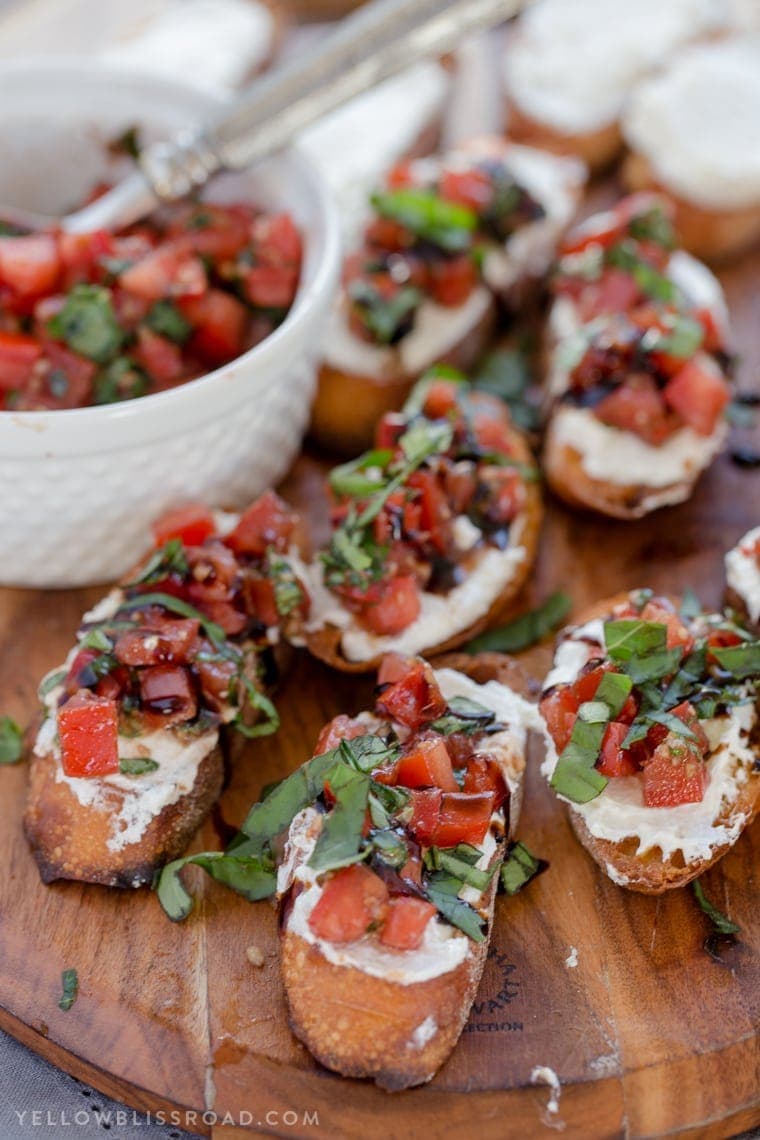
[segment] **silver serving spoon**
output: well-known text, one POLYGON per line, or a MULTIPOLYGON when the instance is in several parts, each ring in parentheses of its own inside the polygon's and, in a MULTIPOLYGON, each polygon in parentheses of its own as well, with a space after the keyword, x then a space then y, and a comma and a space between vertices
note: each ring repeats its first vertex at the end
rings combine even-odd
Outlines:
POLYGON ((60 219, 0 205, 0 217, 31 229, 58 227, 73 233, 124 227, 146 215, 162 200, 178 199, 203 186, 217 171, 243 169, 283 147, 318 118, 425 57, 455 48, 468 33, 490 27, 510 17, 521 5, 521 0, 375 0, 342 21, 309 58, 297 60, 258 79, 211 123, 145 149, 134 172, 95 202, 60 219))

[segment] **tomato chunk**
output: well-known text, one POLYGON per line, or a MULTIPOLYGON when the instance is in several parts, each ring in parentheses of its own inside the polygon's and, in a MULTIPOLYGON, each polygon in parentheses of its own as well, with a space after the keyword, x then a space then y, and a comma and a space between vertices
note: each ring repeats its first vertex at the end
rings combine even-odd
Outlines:
POLYGON ((660 623, 666 625, 666 645, 669 650, 680 646, 686 654, 693 648, 694 640, 689 631, 669 602, 665 599, 651 599, 643 608, 640 616, 643 621, 660 623))
POLYGON ((393 635, 402 632, 419 616, 421 606, 416 579, 410 575, 399 575, 382 584, 378 596, 362 607, 359 615, 362 622, 374 633, 380 636, 393 635))
POLYGON ((42 348, 33 337, 18 333, 0 331, 0 390, 11 391, 22 386, 30 378, 34 365, 42 357, 42 348))
POLYGON ((425 900, 409 896, 400 896, 390 900, 387 916, 380 933, 380 942, 393 949, 402 950, 413 950, 420 947, 427 925, 436 912, 435 906, 425 900))
POLYGON ((149 667, 142 670, 139 677, 140 693, 143 706, 149 711, 161 715, 167 725, 193 719, 197 710, 197 699, 193 690, 189 674, 185 667, 163 664, 149 667))
POLYGON ((544 696, 540 703, 540 710, 558 753, 562 752, 569 742, 580 704, 578 699, 570 685, 561 685, 556 687, 544 696))
POLYGON ((433 260, 430 267, 430 293, 434 301, 443 306, 452 307, 463 305, 477 285, 478 275, 475 263, 469 254, 464 254, 457 257, 433 260))
POLYGON ((328 879, 320 896, 308 919, 309 927, 318 938, 337 943, 348 943, 361 938, 370 928, 382 922, 388 910, 389 893, 385 883, 363 864, 357 863, 337 871, 328 879))
POLYGON ((670 807, 682 804, 702 801, 707 781, 706 767, 699 749, 690 741, 674 733, 668 733, 664 741, 657 747, 649 760, 645 764, 643 772, 643 797, 645 805, 651 807, 670 807))
POLYGON ((351 740, 367 734, 368 730, 367 725, 358 719, 349 717, 345 714, 339 714, 324 726, 317 741, 314 755, 320 755, 338 746, 342 740, 351 740))
POLYGON ((0 237, 0 279, 18 295, 24 297, 35 297, 51 291, 56 287, 60 270, 60 261, 55 238, 48 234, 32 234, 16 237, 0 237))
POLYGON ((207 290, 207 278, 203 263, 179 242, 166 244, 148 253, 120 275, 119 282, 122 288, 146 300, 155 301, 166 297, 189 298, 198 298, 207 290))
POLYGON ((244 512, 235 528, 225 537, 224 542, 236 553, 259 557, 264 555, 269 546, 280 552, 287 550, 295 525, 295 519, 290 509, 276 493, 270 490, 266 492, 251 504, 244 512))
POLYGON ((486 754, 475 754, 467 764, 462 791, 469 793, 492 793, 494 797, 494 810, 500 808, 507 800, 509 793, 501 768, 497 761, 486 754))
POLYGON ((714 432, 719 419, 731 397, 729 386, 723 377, 717 371, 712 371, 704 364, 693 358, 685 364, 668 383, 664 391, 665 400, 689 427, 700 435, 709 436, 714 432))
POLYGON ((602 740, 600 756, 596 764, 598 771, 603 775, 609 777, 620 777, 634 775, 639 769, 634 755, 628 750, 622 748, 622 744, 629 730, 629 725, 614 722, 607 725, 602 740))
POLYGON ((666 441, 679 427, 678 419, 668 409, 653 379, 644 375, 633 375, 601 400, 594 408, 596 418, 608 425, 637 435, 652 446, 658 446, 666 441))
POLYGON ((415 729, 425 722, 436 719, 446 711, 447 703, 441 692, 432 669, 427 663, 417 657, 405 661, 397 655, 387 655, 381 667, 378 680, 381 687, 393 673, 397 676, 382 692, 377 701, 378 712, 407 727, 415 729), (399 677, 397 672, 402 667, 406 669, 399 677))
POLYGON ((118 716, 116 700, 97 696, 86 690, 80 690, 58 709, 57 720, 63 770, 67 776, 80 777, 93 777, 119 772, 118 744, 118 716))
POLYGON ((206 505, 200 502, 192 502, 166 510, 151 526, 156 545, 161 546, 172 539, 179 539, 185 546, 199 546, 216 531, 216 527, 212 512, 206 505))
POLYGON ((183 315, 195 326, 187 347, 206 364, 213 367, 226 363, 243 351, 245 334, 248 318, 244 305, 234 297, 218 289, 210 289, 205 295, 184 300, 180 303, 183 315))
POLYGON ((199 628, 199 622, 195 619, 166 619, 159 629, 149 628, 124 631, 118 636, 114 648, 114 654, 119 661, 127 666, 136 667, 169 663, 185 663, 196 645, 199 628))
POLYGON ((486 835, 495 804, 495 794, 491 792, 474 793, 458 792, 450 792, 442 795, 440 816, 432 835, 432 843, 441 847, 451 847, 461 843, 480 844, 486 835))
POLYGON ((412 744, 399 761, 396 776, 398 785, 410 788, 435 787, 448 792, 458 791, 458 785, 453 773, 452 763, 445 742, 440 738, 434 739, 422 739, 412 744))
POLYGON ((430 846, 433 842, 433 836, 440 818, 441 805, 443 794, 439 789, 412 790, 410 797, 412 812, 409 829, 414 838, 423 846, 430 846))

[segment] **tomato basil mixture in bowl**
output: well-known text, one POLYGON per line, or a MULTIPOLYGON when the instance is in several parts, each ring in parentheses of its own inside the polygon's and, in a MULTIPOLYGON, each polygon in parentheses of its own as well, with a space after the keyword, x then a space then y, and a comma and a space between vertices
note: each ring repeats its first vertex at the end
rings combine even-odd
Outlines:
MULTIPOLYGON (((13 491, 0 506, 0 581, 22 585, 64 586, 118 578, 143 550, 152 517, 177 502, 196 497, 222 506, 241 507, 285 472, 300 445, 314 388, 319 337, 332 301, 339 267, 339 238, 333 207, 316 173, 298 153, 289 151, 248 171, 217 177, 202 200, 163 207, 151 217, 117 234, 5 234, 0 240, 0 473, 13 491)), ((0 131, 5 159, 0 175, 0 204, 23 205, 54 216, 76 207, 97 183, 118 183, 129 160, 110 153, 108 143, 136 125, 143 145, 204 121, 221 110, 221 102, 209 94, 156 78, 134 76, 104 64, 16 62, 0 66, 0 131)))

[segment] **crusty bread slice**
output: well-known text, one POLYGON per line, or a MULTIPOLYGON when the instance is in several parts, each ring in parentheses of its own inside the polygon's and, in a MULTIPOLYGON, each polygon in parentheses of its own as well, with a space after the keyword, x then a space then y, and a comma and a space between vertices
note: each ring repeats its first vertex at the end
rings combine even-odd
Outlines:
MULTIPOLYGON (((641 855, 636 853, 639 844, 636 838, 615 842, 598 838, 590 832, 582 816, 571 804, 567 804, 570 821, 577 838, 605 873, 617 884, 640 893, 659 895, 670 889, 683 886, 700 875, 724 856, 736 840, 713 848, 710 858, 685 862, 681 851, 664 858, 661 849, 654 848, 641 855)), ((752 823, 760 810, 760 769, 755 768, 741 787, 735 800, 725 806, 716 822, 722 826, 730 826, 735 823, 743 830, 752 823)), ((629 594, 624 592, 599 602, 583 611, 574 621, 574 625, 583 625, 596 618, 607 617, 615 607, 628 600, 629 594)), ((760 721, 756 721, 753 731, 752 743, 760 760, 760 721)), ((670 598, 677 605, 678 598, 670 598)))
POLYGON ((557 442, 551 417, 545 437, 543 456, 543 469, 547 482, 553 491, 570 506, 592 510, 611 517, 626 520, 639 519, 661 506, 674 504, 688 499, 701 472, 696 473, 693 480, 671 484, 664 487, 653 487, 640 484, 621 484, 593 478, 585 472, 581 454, 569 445, 557 442))
MULTIPOLYGON (((400 360, 385 375, 376 376, 348 373, 325 363, 320 368, 316 395, 312 409, 310 436, 321 446, 340 455, 354 456, 373 445, 376 424, 384 413, 400 409, 420 375, 403 372, 400 360)), ((435 362, 447 364, 465 372, 472 368, 487 346, 496 321, 496 307, 493 300, 481 317, 451 349, 437 358, 435 362)))
MULTIPOLYGON (((537 553, 543 510, 541 493, 538 483, 528 482, 526 486, 527 495, 525 508, 519 517, 523 520, 518 544, 525 549, 525 556, 500 595, 473 624, 433 646, 426 646, 419 651, 422 656, 431 657, 458 648, 498 621, 501 615, 518 594, 530 575, 537 553)), ((341 646, 343 631, 331 623, 318 629, 300 631, 309 652, 329 665, 344 672, 361 673, 373 671, 378 667, 383 654, 364 661, 351 661, 345 655, 341 646)), ((519 432, 513 431, 511 435, 517 461, 533 467, 535 461, 527 443, 519 432)))
POLYGON ((760 205, 723 210, 702 207, 680 196, 660 180, 648 159, 640 153, 629 153, 622 166, 622 179, 629 190, 651 189, 664 193, 674 206, 674 222, 682 246, 696 257, 712 262, 721 262, 737 256, 760 240, 760 205))
POLYGON ((562 155, 572 155, 581 158, 589 168, 592 174, 599 174, 612 164, 622 149, 622 135, 617 121, 592 131, 576 134, 564 134, 551 126, 532 117, 512 97, 507 102, 507 135, 513 141, 562 155))
POLYGON ((83 805, 66 783, 56 778, 60 762, 52 753, 32 754, 27 804, 23 819, 24 830, 45 884, 62 878, 117 887, 137 887, 151 884, 156 870, 183 852, 221 792, 224 769, 222 750, 218 745, 201 760, 192 789, 161 810, 149 823, 138 842, 113 852, 108 845, 113 817, 123 804, 126 795, 120 789, 103 785, 103 801, 99 804, 83 805))
MULTIPOLYGON (((487 959, 498 881, 498 868, 483 902, 489 914, 488 937, 481 943, 470 942, 468 956, 453 970, 426 981, 406 985, 374 977, 354 967, 333 965, 316 946, 285 928, 281 937, 282 968, 292 1030, 322 1064, 347 1076, 373 1079, 380 1087, 394 1091, 428 1082, 452 1052, 467 1020, 487 959)), ((474 656, 458 655, 436 663, 437 667, 454 668, 481 684, 494 680, 520 691, 525 689, 525 678, 516 662, 503 655, 491 653, 474 656)), ((498 843, 490 866, 502 863, 506 842, 498 843)), ((507 839, 512 839, 519 812, 510 810, 507 839)), ((523 780, 511 796, 521 801, 523 780)))

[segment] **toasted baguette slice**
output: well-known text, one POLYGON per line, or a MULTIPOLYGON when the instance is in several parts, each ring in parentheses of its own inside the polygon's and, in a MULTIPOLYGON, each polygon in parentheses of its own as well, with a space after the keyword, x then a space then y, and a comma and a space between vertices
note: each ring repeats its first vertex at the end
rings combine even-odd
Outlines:
POLYGON ((726 606, 733 610, 751 631, 760 634, 760 527, 755 527, 744 535, 725 556, 725 564, 727 585, 725 595, 726 606))
POLYGON ((105 787, 96 803, 82 803, 68 784, 58 778, 60 764, 53 753, 34 754, 31 761, 28 800, 23 822, 26 836, 38 865, 41 879, 45 884, 61 878, 113 887, 132 888, 150 884, 159 868, 183 852, 221 793, 224 768, 220 746, 209 741, 209 749, 200 761, 191 787, 152 817, 137 841, 122 847, 113 847, 113 821, 129 811, 130 801, 136 794, 114 787, 105 787))
MULTIPOLYGON (((398 650, 432 657, 460 647, 498 621, 500 617, 516 597, 529 577, 536 558, 543 513, 541 491, 538 483, 530 482, 526 484, 526 500, 524 508, 512 525, 515 546, 524 552, 509 571, 496 597, 483 607, 476 619, 463 624, 454 599, 447 613, 447 626, 435 644, 406 644, 409 629, 403 632, 404 643, 391 636, 377 637, 376 648, 354 659, 345 651, 344 638, 347 631, 362 629, 351 615, 348 625, 340 627, 328 621, 320 625, 302 624, 300 634, 311 654, 342 672, 362 673, 376 670, 385 653, 398 650)), ((512 430, 510 434, 516 456, 520 462, 531 466, 534 461, 528 444, 519 432, 512 430)))
MULTIPOLYGON (((566 801, 571 824, 578 839, 601 868, 616 884, 641 893, 657 895, 686 884, 700 875, 724 856, 760 811, 760 769, 756 766, 760 753, 760 710, 756 692, 754 706, 748 718, 749 726, 738 734, 755 756, 755 765, 748 764, 746 757, 733 750, 726 768, 726 775, 732 786, 731 795, 723 797, 711 824, 722 837, 703 856, 686 858, 680 847, 665 855, 663 848, 653 845, 639 854, 640 837, 633 834, 615 841, 594 833, 582 806, 566 801)), ((630 594, 622 593, 591 606, 580 614, 573 629, 582 630, 597 619, 606 619, 618 607, 628 602, 630 594)), ((550 758, 541 767, 547 778, 553 769, 554 745, 549 741, 550 758)), ((642 805, 638 810, 654 814, 677 810, 664 807, 646 807, 642 805)), ((727 745, 718 744, 708 756, 708 764, 726 747, 731 747, 730 739, 727 745)), ((592 649, 597 634, 588 631, 591 642, 588 648, 589 658, 594 656, 592 649)), ((660 816, 661 821, 667 826, 667 816, 660 816)))
MULTIPOLYGON (((384 365, 377 374, 359 371, 350 371, 326 362, 319 369, 317 391, 312 409, 310 435, 321 446, 339 455, 353 456, 371 446, 376 425, 384 413, 401 408, 423 370, 413 372, 405 371, 398 349, 379 350, 384 358, 384 365)), ((456 342, 439 353, 433 352, 426 366, 436 363, 444 363, 466 372, 474 366, 487 347, 496 323, 496 305, 491 299, 464 334, 456 342)))
POLYGON ((513 96, 507 100, 507 136, 518 143, 546 150, 559 155, 575 156, 581 159, 593 175, 600 174, 614 162, 622 148, 622 137, 617 121, 605 125, 597 129, 583 133, 567 134, 560 132, 547 123, 538 121, 521 108, 513 96))
MULTIPOLYGON (((338 962, 327 957, 319 940, 312 941, 291 929, 292 901, 288 898, 283 911, 281 945, 283 974, 292 1030, 322 1064, 346 1076, 373 1079, 380 1087, 395 1091, 428 1082, 452 1052, 466 1021, 481 978, 488 951, 488 938, 478 943, 455 931, 457 945, 466 938, 466 953, 459 961, 436 975, 406 982, 382 976, 386 965, 398 975, 413 968, 409 963, 418 950, 384 950, 375 935, 366 935, 360 943, 369 942, 369 952, 386 956, 373 959, 372 973, 360 968, 361 952, 356 950, 354 961, 338 962)), ((510 815, 505 838, 513 834, 524 772, 524 728, 518 729, 511 761, 510 815)), ((514 677, 508 659, 490 654, 487 661, 470 658, 461 663, 484 684, 514 677)), ((497 841, 488 865, 495 868, 491 885, 473 904, 487 920, 489 936, 492 925, 498 874, 505 844, 497 841)), ((445 697, 461 691, 463 677, 447 668, 435 673, 445 697)), ((478 695, 481 703, 490 707, 488 689, 464 683, 468 696, 478 695)), ((332 943, 328 950, 342 948, 332 943)), ((429 923, 441 926, 434 917, 429 923)), ((508 700, 520 700, 510 693, 508 700)), ((345 948, 350 952, 357 942, 345 948)))

